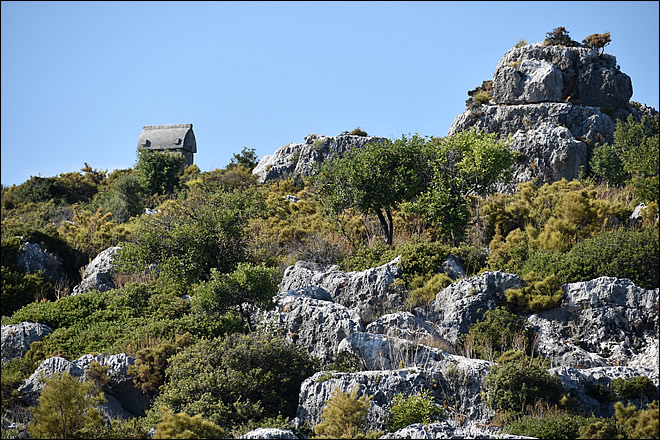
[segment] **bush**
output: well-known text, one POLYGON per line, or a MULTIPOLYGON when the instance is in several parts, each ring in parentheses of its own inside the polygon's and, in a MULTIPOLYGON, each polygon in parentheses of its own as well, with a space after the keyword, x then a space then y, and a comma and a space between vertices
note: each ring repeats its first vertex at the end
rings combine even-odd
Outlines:
POLYGON ((442 408, 434 403, 434 400, 427 389, 417 394, 407 397, 402 394, 395 395, 392 401, 392 405, 388 410, 389 419, 388 420, 388 429, 393 432, 416 423, 422 423, 426 425, 434 422, 444 416, 444 412, 442 408))
POLYGON ((203 418, 226 428, 279 415, 294 417, 298 403, 298 395, 302 381, 313 374, 318 368, 315 362, 302 350, 287 344, 283 339, 260 333, 251 333, 246 335, 234 334, 209 340, 202 340, 170 358, 169 365, 166 371, 166 382, 155 402, 154 409, 164 405, 176 413, 183 412, 189 415, 200 414, 203 418))
POLYGON ((618 424, 625 428, 627 438, 632 439, 656 439, 660 437, 659 412, 657 401, 649 403, 647 410, 637 409, 634 405, 625 406, 620 402, 615 403, 615 416, 618 424))
POLYGON ((410 283, 410 289, 409 294, 405 301, 405 306, 411 309, 429 304, 434 300, 438 292, 439 292, 448 286, 454 281, 443 273, 440 273, 428 278, 420 276, 415 277, 410 283))
POLYGON ((373 396, 364 395, 357 398, 357 385, 351 393, 345 393, 335 387, 333 396, 327 401, 327 405, 323 410, 321 416, 321 422, 315 426, 314 431, 319 438, 351 439, 352 438, 365 438, 365 431, 364 427, 369 406, 369 402, 373 396))
POLYGON ((486 311, 481 319, 470 326, 468 333, 460 336, 456 345, 457 350, 469 357, 474 357, 492 361, 510 349, 518 349, 525 353, 532 353, 534 333, 528 326, 525 319, 509 312, 501 307, 486 311))
POLYGON ((612 380, 610 386, 616 397, 616 398, 628 401, 639 400, 646 398, 650 401, 657 397, 657 392, 656 387, 648 377, 644 376, 636 376, 628 379, 618 378, 612 380))
POLYGON ((578 45, 578 43, 570 38, 569 33, 564 27, 558 27, 547 33, 544 42, 545 45, 552 45, 568 47, 574 47, 578 45))
POLYGON ((185 161, 184 157, 178 154, 162 151, 154 151, 143 148, 140 148, 137 153, 137 158, 135 166, 135 170, 141 185, 146 190, 149 195, 167 194, 171 194, 178 190, 181 182, 181 175, 183 174, 185 161))
POLYGON ((556 414, 540 418, 529 415, 523 416, 513 421, 506 424, 504 431, 510 434, 534 437, 541 439, 575 439, 579 438, 579 424, 575 416, 564 414, 556 414))
POLYGON ((484 381, 485 399, 489 406, 496 410, 522 411, 526 405, 533 404, 540 400, 548 404, 557 404, 566 392, 560 380, 555 376, 549 374, 546 369, 523 360, 518 362, 509 362, 493 365, 484 381))
POLYGON ((156 431, 153 437, 161 439, 183 439, 187 438, 206 439, 214 439, 225 438, 225 431, 220 427, 202 418, 199 414, 192 417, 184 413, 174 414, 166 408, 164 406, 161 410, 163 414, 161 421, 156 426, 156 431))
POLYGON ((505 293, 508 305, 515 313, 537 313, 541 311, 555 308, 559 306, 563 297, 563 291, 559 282, 556 276, 551 275, 541 280, 534 272, 530 272, 524 276, 527 285, 518 289, 508 289, 505 293))

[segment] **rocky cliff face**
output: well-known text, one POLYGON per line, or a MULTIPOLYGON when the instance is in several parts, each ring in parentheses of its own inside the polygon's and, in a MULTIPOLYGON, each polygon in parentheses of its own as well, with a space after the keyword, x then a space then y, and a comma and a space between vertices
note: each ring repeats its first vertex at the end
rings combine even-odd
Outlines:
POLYGON ((351 135, 343 135, 332 137, 315 134, 306 136, 304 143, 292 143, 280 148, 271 155, 264 156, 253 171, 260 182, 275 180, 285 177, 302 176, 313 175, 324 160, 342 157, 350 151, 364 147, 368 142, 382 140, 382 138, 351 135))
POLYGON ((614 56, 607 54, 598 55, 597 51, 582 47, 545 46, 543 42, 510 49, 498 63, 492 82, 492 100, 487 104, 474 107, 457 116, 449 131, 449 136, 472 127, 491 133, 498 133, 501 140, 511 136, 511 148, 520 152, 513 185, 501 190, 508 191, 515 190, 515 184, 530 181, 549 183, 563 178, 570 180, 579 177, 581 170, 587 167, 590 151, 598 143, 611 142, 616 120, 632 113, 639 121, 642 112, 628 105, 632 94, 632 82, 629 76, 621 71, 614 56))

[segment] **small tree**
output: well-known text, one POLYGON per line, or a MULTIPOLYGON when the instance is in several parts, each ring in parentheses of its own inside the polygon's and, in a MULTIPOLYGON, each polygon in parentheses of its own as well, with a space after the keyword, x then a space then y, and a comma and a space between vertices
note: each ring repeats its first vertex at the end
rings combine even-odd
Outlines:
POLYGON ((544 42, 545 45, 554 45, 568 47, 574 47, 578 45, 578 43, 570 38, 569 33, 565 27, 558 27, 547 33, 544 42))
POLYGON ((607 32, 603 34, 593 34, 586 37, 583 41, 583 43, 598 51, 600 56, 604 51, 604 47, 611 42, 610 33, 611 32, 607 32))
POLYGON ((140 148, 137 154, 137 161, 135 167, 141 184, 145 188, 149 195, 162 194, 171 194, 178 188, 181 180, 181 176, 184 170, 185 159, 181 155, 174 153, 158 151, 152 151, 145 148, 140 148))
POLYGON ((350 393, 343 393, 339 388, 335 388, 333 396, 327 401, 327 405, 323 410, 321 416, 321 421, 314 429, 315 433, 323 438, 348 439, 365 437, 364 427, 369 406, 369 403, 373 396, 364 395, 357 398, 357 385, 350 393))
POLYGON ((39 399, 39 405, 32 410, 33 419, 28 425, 28 432, 32 438, 88 438, 103 428, 103 419, 99 411, 95 407, 99 396, 92 395, 93 387, 92 383, 80 381, 65 372, 59 377, 55 376, 45 381, 46 384, 39 399))
POLYGON ((226 169, 231 169, 236 167, 240 165, 246 168, 251 171, 258 163, 258 157, 254 148, 243 147, 240 153, 234 154, 230 164, 227 165, 226 169))
POLYGON ((175 414, 165 407, 160 410, 164 413, 161 421, 157 424, 156 429, 155 438, 166 439, 184 439, 188 438, 207 439, 216 439, 225 438, 225 431, 219 426, 209 421, 202 419, 202 415, 198 414, 192 417, 184 413, 175 414))

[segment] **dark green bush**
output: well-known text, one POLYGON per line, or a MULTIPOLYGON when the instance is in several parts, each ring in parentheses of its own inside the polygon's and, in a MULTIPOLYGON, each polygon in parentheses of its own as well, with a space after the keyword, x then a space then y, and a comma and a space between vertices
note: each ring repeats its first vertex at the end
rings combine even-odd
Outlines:
POLYGON ((618 378, 612 380, 610 386, 616 397, 616 398, 628 401, 639 400, 646 398, 650 401, 657 398, 657 389, 651 380, 645 376, 636 376, 628 379, 618 378))
POLYGON ((532 354, 534 333, 527 324, 525 319, 500 307, 492 310, 487 310, 479 321, 470 326, 468 333, 460 336, 455 347, 458 351, 472 357, 489 360, 496 359, 508 350, 516 348, 526 353, 532 354))
POLYGON ((538 400, 551 405, 558 404, 562 396, 566 392, 560 380, 555 376, 549 374, 546 369, 523 360, 519 362, 509 362, 493 365, 484 381, 485 399, 489 406, 496 410, 522 411, 526 405, 534 405, 538 400))
POLYGON ((302 350, 287 344, 280 338, 268 334, 252 333, 247 335, 235 334, 210 340, 203 340, 185 349, 171 358, 166 373, 166 382, 155 402, 154 409, 164 405, 174 412, 184 412, 189 415, 200 414, 204 418, 226 428, 267 417, 275 417, 280 413, 286 417, 294 417, 298 402, 298 396, 302 381, 313 374, 317 369, 316 363, 302 350))
POLYGON ((505 293, 509 307, 514 311, 518 313, 534 313, 558 307, 563 297, 563 291, 557 277, 553 275, 541 279, 533 272, 529 272, 524 278, 527 285, 518 289, 509 289, 505 293))
POLYGON ((506 433, 534 437, 541 439, 577 439, 579 435, 579 426, 578 422, 574 416, 566 414, 557 414, 540 418, 528 415, 519 418, 507 424, 504 429, 506 433))
POLYGON ((574 47, 580 44, 570 38, 569 33, 565 27, 561 26, 554 29, 546 34, 546 38, 544 41, 544 45, 552 45, 568 47, 574 47))
POLYGON ((424 390, 416 395, 407 396, 400 394, 395 395, 392 400, 392 404, 388 411, 388 429, 393 432, 416 423, 421 423, 426 425, 434 422, 443 417, 444 411, 440 406, 435 403, 433 398, 428 390, 424 390))
POLYGON ((618 425, 625 429, 626 437, 630 439, 656 439, 660 438, 660 413, 657 401, 652 401, 648 406, 647 410, 639 409, 632 405, 625 406, 620 402, 616 402, 614 406, 615 410, 615 415, 618 425))
POLYGON ((146 190, 148 195, 167 194, 171 194, 178 190, 180 186, 181 179, 184 169, 185 160, 183 156, 164 151, 154 151, 142 148, 138 150, 135 168, 141 186, 146 190))

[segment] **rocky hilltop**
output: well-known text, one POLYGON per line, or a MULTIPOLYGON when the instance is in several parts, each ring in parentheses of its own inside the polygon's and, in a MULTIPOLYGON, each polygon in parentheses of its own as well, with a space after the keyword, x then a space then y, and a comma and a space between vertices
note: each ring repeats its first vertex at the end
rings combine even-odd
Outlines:
POLYGON ((614 56, 584 47, 565 47, 536 43, 509 49, 498 63, 492 81, 485 81, 482 88, 490 93, 490 101, 475 105, 456 117, 450 128, 448 135, 472 128, 498 134, 501 140, 511 137, 511 147, 520 153, 514 176, 514 184, 535 180, 539 184, 554 182, 563 178, 569 180, 577 178, 586 169, 592 148, 599 143, 611 143, 617 120, 626 118, 632 113, 638 122, 643 115, 656 112, 644 105, 630 106, 633 91, 631 78, 621 71, 614 56))

